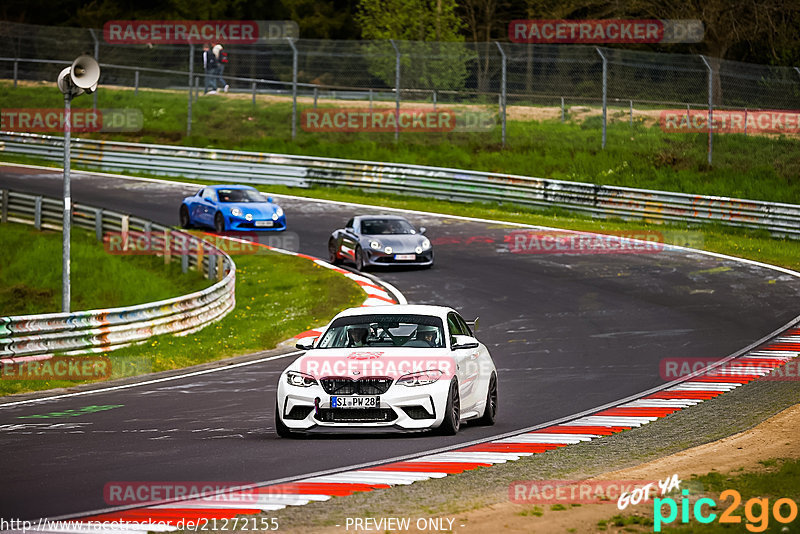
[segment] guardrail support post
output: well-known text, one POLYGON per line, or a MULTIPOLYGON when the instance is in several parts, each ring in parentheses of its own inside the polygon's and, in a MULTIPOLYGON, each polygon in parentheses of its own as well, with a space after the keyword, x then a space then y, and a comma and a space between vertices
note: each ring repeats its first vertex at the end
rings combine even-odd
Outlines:
POLYGON ((297 101, 297 91, 298 57, 298 52, 293 39, 289 37, 287 39, 292 49, 293 56, 292 81, 292 114, 291 135, 293 141, 296 137, 297 101))
POLYGON ((99 242, 103 240, 103 210, 99 208, 94 210, 95 214, 95 228, 96 238, 99 242))
POLYGON ((563 96, 561 98, 561 122, 564 123, 565 121, 565 100, 563 96))
POLYGON ((17 89, 18 79, 18 59, 15 59, 15 60, 13 64, 13 87, 17 89))
POLYGON ((203 273, 203 258, 204 252, 203 245, 203 241, 197 238, 197 254, 196 252, 197 268, 198 272, 203 273))
POLYGON ((400 103, 401 70, 400 52, 394 40, 390 38, 390 42, 395 51, 395 90, 396 96, 395 100, 396 104, 395 117, 395 141, 399 141, 399 125, 400 103))
POLYGON ((129 216, 124 214, 121 218, 121 228, 122 248, 123 252, 128 250, 129 233, 129 216))
POLYGON ((713 70, 710 64, 704 55, 699 55, 708 70, 708 115, 707 119, 708 133, 708 164, 712 165, 713 145, 713 70))
POLYGON ((630 107, 629 124, 632 128, 633 124, 633 102, 634 101, 630 100, 630 107))
POLYGON ((373 90, 371 89, 369 89, 369 110, 371 114, 373 107, 373 90))
POLYGON ((434 90, 432 95, 433 107, 434 112, 436 111, 437 105, 437 92, 438 91, 434 90))
POLYGON ((500 43, 495 41, 496 46, 500 52, 502 58, 501 69, 501 82, 500 103, 500 107, 502 131, 502 146, 505 147, 506 139, 506 100, 507 70, 507 66, 506 55, 500 43))
POLYGON ((252 104, 255 108, 256 104, 256 94, 257 84, 256 82, 252 82, 252 104))
POLYGON ((318 99, 318 88, 316 85, 313 89, 313 96, 314 100, 313 109, 315 110, 317 109, 318 99))
POLYGON ((164 264, 167 265, 171 262, 171 255, 172 251, 170 230, 167 228, 165 228, 163 237, 164 239, 164 264))
POLYGON ((747 124, 748 112, 748 108, 746 107, 744 111, 744 136, 747 136, 747 124))
POLYGON ((218 254, 216 257, 216 280, 219 281, 223 279, 224 275, 224 259, 222 255, 218 254))
POLYGON ((36 230, 41 230, 42 220, 42 197, 40 196, 35 197, 34 214, 34 226, 36 230))
POLYGON ((9 191, 8 189, 7 189, 1 189, 0 194, 2 197, 0 207, 0 223, 6 223, 8 220, 9 191))
POLYGON ((192 83, 194 76, 194 54, 195 56, 194 44, 189 44, 189 68, 188 91, 187 125, 187 137, 191 135, 192 123, 192 83))
POLYGON ((134 96, 138 96, 139 82, 139 70, 136 70, 134 74, 134 96))
POLYGON ((602 118, 603 116, 602 125, 602 139, 601 146, 603 150, 606 146, 607 134, 607 59, 600 49, 596 47, 596 50, 602 59, 602 118))
POLYGON ((208 258, 207 275, 207 279, 212 280, 216 277, 216 262, 214 256, 209 254, 208 258))

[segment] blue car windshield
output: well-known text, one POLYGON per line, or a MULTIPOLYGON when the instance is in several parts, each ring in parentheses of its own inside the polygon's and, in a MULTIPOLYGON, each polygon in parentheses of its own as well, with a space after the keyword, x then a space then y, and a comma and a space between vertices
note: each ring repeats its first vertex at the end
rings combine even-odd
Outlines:
POLYGON ((367 235, 407 234, 415 234, 416 232, 413 226, 407 221, 400 219, 361 219, 361 233, 367 235))
POLYGON ((216 192, 218 193, 219 201, 223 203, 257 202, 266 202, 266 200, 262 194, 257 191, 248 189, 220 189, 216 192))

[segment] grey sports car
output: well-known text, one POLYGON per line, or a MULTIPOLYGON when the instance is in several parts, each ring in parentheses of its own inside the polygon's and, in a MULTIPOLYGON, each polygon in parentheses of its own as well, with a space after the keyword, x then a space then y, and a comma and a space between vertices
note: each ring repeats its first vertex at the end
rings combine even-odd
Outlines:
POLYGON ((328 245, 329 261, 335 264, 346 261, 354 264, 359 271, 369 266, 402 265, 429 267, 433 266, 434 256, 430 240, 423 235, 426 229, 421 226, 418 231, 406 218, 393 215, 366 215, 354 217, 348 221, 344 228, 335 230, 330 237, 328 245))

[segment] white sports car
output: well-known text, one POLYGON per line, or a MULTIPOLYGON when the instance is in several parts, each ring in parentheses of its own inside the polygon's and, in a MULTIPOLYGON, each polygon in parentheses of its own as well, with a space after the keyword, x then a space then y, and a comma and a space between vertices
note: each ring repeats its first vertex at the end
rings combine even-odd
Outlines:
POLYGON ((497 372, 489 352, 474 336, 467 322, 453 309, 439 306, 394 305, 387 306, 352 308, 337 314, 320 337, 299 343, 296 347, 308 351, 292 363, 280 376, 277 392, 275 415, 276 432, 283 437, 308 432, 418 431, 432 429, 451 435, 457 433, 461 423, 471 420, 488 425, 494 424, 497 407, 497 372))

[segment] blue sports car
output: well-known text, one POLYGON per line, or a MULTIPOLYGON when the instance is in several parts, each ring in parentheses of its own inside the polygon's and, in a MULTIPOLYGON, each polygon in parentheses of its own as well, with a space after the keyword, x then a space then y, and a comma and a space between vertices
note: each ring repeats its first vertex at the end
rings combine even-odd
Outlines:
POLYGON ((281 231, 286 229, 286 217, 281 207, 274 203, 271 197, 266 198, 253 187, 242 185, 214 185, 203 187, 193 196, 184 199, 180 208, 180 223, 182 227, 204 226, 214 228, 215 232, 236 231, 281 231))

